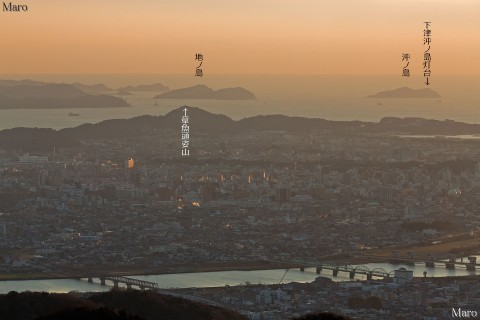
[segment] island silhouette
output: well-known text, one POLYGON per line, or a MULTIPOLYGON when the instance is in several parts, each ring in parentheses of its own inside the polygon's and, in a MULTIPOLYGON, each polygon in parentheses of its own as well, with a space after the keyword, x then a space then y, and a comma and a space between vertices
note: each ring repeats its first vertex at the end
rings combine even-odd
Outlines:
POLYGON ((377 93, 373 95, 368 96, 367 98, 442 98, 439 94, 430 88, 414 89, 407 87, 402 87, 393 90, 383 91, 377 93))
POLYGON ((114 96, 103 94, 92 94, 82 90, 77 85, 61 83, 46 83, 28 80, 17 81, 11 80, 0 80, 0 109, 45 109, 60 108, 107 108, 130 107, 130 105, 122 99, 114 96))
POLYGON ((195 86, 173 90, 169 91, 159 95, 155 96, 154 99, 206 99, 229 100, 252 100, 256 99, 255 95, 251 92, 241 87, 229 88, 225 88, 217 90, 213 90, 205 85, 195 85, 195 86))
POLYGON ((168 87, 160 83, 155 83, 151 84, 142 84, 134 86, 132 85, 127 86, 119 88, 118 90, 119 92, 123 91, 130 92, 162 92, 169 91, 168 87))

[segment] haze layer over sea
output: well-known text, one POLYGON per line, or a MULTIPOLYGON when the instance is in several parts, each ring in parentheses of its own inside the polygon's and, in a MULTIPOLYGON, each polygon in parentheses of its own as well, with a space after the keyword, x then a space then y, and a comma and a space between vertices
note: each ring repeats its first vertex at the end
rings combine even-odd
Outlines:
POLYGON ((366 97, 381 91, 392 90, 401 87, 410 87, 414 89, 427 88, 422 76, 403 77, 399 76, 298 75, 209 75, 206 69, 204 78, 192 75, 136 74, 70 74, 0 75, 0 79, 29 79, 41 81, 65 83, 80 82, 86 84, 103 83, 115 89, 122 86, 160 82, 172 89, 176 89, 201 84, 217 89, 231 87, 242 87, 254 93, 258 100, 176 100, 152 99, 156 92, 140 93, 122 97, 131 104, 132 108, 64 109, 36 109, 0 110, 0 129, 19 127, 47 127, 56 129, 75 126, 84 123, 94 123, 109 119, 122 118, 129 118, 142 115, 163 115, 180 106, 185 105, 199 107, 213 113, 224 114, 236 120, 257 115, 278 114, 339 120, 379 121, 382 117, 418 117, 442 120, 448 119, 471 123, 480 123, 480 76, 445 76, 432 76, 428 87, 440 94, 443 98, 435 99, 379 99, 366 97), (68 116, 68 113, 78 113, 80 116, 68 116))

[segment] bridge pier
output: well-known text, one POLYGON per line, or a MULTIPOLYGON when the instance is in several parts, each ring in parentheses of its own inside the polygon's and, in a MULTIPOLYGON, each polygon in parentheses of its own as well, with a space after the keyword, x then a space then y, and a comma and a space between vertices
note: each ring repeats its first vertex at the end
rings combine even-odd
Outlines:
MULTIPOLYGON (((347 273, 350 279, 354 279, 356 275, 365 275, 368 280, 372 280, 373 277, 377 278, 389 278, 390 274, 385 270, 381 268, 376 268, 372 270, 365 266, 338 265, 331 263, 324 263, 316 261, 294 260, 282 260, 281 262, 285 263, 285 264, 289 263, 294 268, 298 268, 301 272, 305 271, 305 268, 315 268, 316 274, 320 274, 325 270, 332 271, 333 277, 338 277, 338 272, 342 272, 347 273)), ((153 287, 153 288, 138 280, 130 278, 132 285, 139 287, 144 286, 146 290, 150 288, 154 289, 158 289, 158 285, 153 287)), ((120 281, 124 283, 121 279, 120 281)))
POLYGON ((455 269, 455 266, 456 260, 454 256, 450 256, 448 260, 449 260, 446 264, 446 268, 449 269, 455 269))
POLYGON ((432 261, 426 261, 425 264, 426 267, 435 267, 435 263, 432 261))
MULTIPOLYGON (((140 290, 153 289, 158 289, 158 284, 153 282, 146 281, 140 280, 134 278, 130 278, 119 276, 111 275, 111 276, 103 274, 95 276, 91 275, 85 276, 90 284, 94 278, 99 278, 101 285, 105 286, 107 280, 113 282, 113 289, 119 289, 119 283, 125 284, 127 290, 131 290, 135 286, 139 287, 140 290)), ((89 273, 92 274, 94 273, 89 273)))
POLYGON ((466 265, 467 270, 472 271, 476 270, 477 259, 478 258, 474 256, 470 256, 469 258, 468 256, 469 264, 466 265))

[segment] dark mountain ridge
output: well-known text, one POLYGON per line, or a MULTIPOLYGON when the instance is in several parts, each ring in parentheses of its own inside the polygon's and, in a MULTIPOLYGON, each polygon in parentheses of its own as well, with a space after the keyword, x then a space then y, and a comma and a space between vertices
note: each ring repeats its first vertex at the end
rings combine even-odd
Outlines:
POLYGON ((335 134, 365 134, 380 133, 412 135, 443 135, 480 134, 480 124, 471 124, 447 120, 442 121, 419 118, 403 118, 387 117, 378 122, 348 121, 334 121, 316 118, 291 117, 282 115, 276 115, 256 116, 235 121, 225 115, 213 114, 197 107, 183 107, 175 109, 163 116, 154 116, 148 115, 125 119, 112 119, 93 124, 88 123, 75 127, 58 130, 30 128, 17 128, 0 131, 0 148, 9 149, 29 146, 36 149, 65 146, 65 147, 78 145, 80 139, 104 139, 137 137, 165 130, 180 130, 181 124, 181 118, 186 108, 189 119, 190 133, 220 134, 250 131, 275 131, 292 132, 325 131, 335 134))

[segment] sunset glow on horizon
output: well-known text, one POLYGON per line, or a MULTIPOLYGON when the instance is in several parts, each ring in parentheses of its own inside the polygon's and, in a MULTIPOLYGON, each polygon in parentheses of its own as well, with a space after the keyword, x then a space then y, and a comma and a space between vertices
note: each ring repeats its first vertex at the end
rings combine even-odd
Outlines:
POLYGON ((480 22, 478 16, 480 1, 460 1, 424 0, 417 1, 343 0, 337 1, 289 0, 248 0, 240 2, 196 1, 154 1, 150 0, 128 1, 87 0, 82 2, 37 0, 28 2, 29 11, 25 13, 2 13, 1 26, 12 34, 3 38, 0 68, 3 74, 64 73, 151 73, 184 74, 192 73, 195 68, 194 53, 201 52, 205 57, 204 66, 210 74, 396 74, 402 70, 401 53, 410 52, 411 66, 420 72, 423 58, 423 21, 432 21, 432 69, 435 74, 480 74, 480 64, 475 58, 480 55, 480 22))

